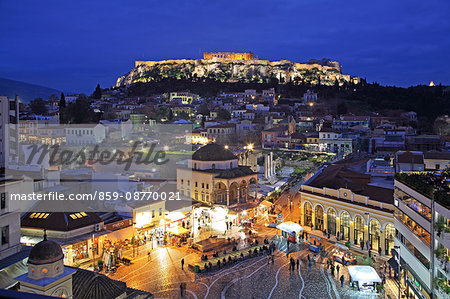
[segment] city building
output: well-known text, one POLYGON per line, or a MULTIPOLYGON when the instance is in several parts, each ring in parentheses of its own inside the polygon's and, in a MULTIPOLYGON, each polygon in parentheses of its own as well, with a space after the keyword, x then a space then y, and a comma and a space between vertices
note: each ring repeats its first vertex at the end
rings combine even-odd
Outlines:
POLYGON ((42 232, 45 228, 50 239, 58 243, 62 248, 64 255, 64 264, 69 265, 79 265, 86 262, 92 261, 94 255, 99 256, 103 240, 103 235, 110 232, 103 229, 104 224, 102 219, 94 213, 78 212, 47 212, 43 213, 33 212, 29 212, 21 219, 21 242, 28 245, 34 245, 42 240, 42 232))
POLYGON ((4 167, 11 162, 17 162, 19 155, 19 130, 18 126, 19 114, 19 101, 18 97, 14 98, 9 98, 5 96, 0 96, 0 167, 4 167))
POLYGON ((232 123, 222 123, 224 124, 219 124, 207 127, 207 136, 210 140, 214 140, 219 143, 225 144, 232 141, 236 136, 236 124, 232 123))
POLYGON ((417 171, 423 171, 425 166, 424 163, 424 156, 422 152, 416 151, 397 151, 395 154, 395 169, 396 173, 404 172, 417 171))
POLYGON ((346 154, 352 153, 353 149, 353 140, 350 138, 342 138, 342 134, 329 130, 324 130, 319 132, 319 150, 325 152, 333 153, 346 154))
MULTIPOLYGON (((448 175, 437 175, 415 172, 417 173, 402 173, 396 174, 395 179, 394 206, 395 204, 394 221, 396 230, 395 237, 395 255, 400 256, 401 266, 400 279, 403 288, 409 298, 429 298, 436 297, 434 290, 435 278, 439 278, 442 286, 449 286, 448 259, 449 239, 444 239, 448 236, 449 196, 448 175)), ((437 298, 448 298, 448 293, 444 295, 438 295, 437 298)))
POLYGON ((105 139, 106 135, 106 128, 101 124, 78 124, 76 125, 67 127, 65 130, 66 136, 66 144, 75 146, 90 145, 94 145, 99 144, 105 139))
POLYGON ((171 92, 169 95, 170 102, 171 101, 177 101, 181 103, 182 104, 186 105, 190 104, 194 101, 198 100, 198 95, 188 92, 171 92))
POLYGON ((428 152, 425 152, 424 155, 425 170, 443 170, 450 167, 450 152, 443 152, 432 151, 428 152))
POLYGON ((394 245, 395 228, 393 224, 393 190, 371 183, 371 176, 353 171, 345 164, 331 164, 318 172, 300 187, 299 193, 300 197, 301 221, 302 225, 321 231, 325 230, 332 235, 339 235, 341 240, 346 240, 356 245, 363 243, 366 249, 368 243, 375 252, 380 251, 384 254, 389 254, 394 245))
POLYGON ((257 194, 257 189, 258 175, 251 170, 249 166, 242 166, 238 165, 238 157, 224 146, 213 143, 204 146, 195 152, 189 161, 187 167, 177 168, 177 188, 181 194, 189 198, 207 203, 232 205, 238 203, 245 203, 250 197, 251 187, 255 189, 254 194, 257 194))
POLYGON ((64 252, 58 243, 48 239, 45 230, 43 240, 36 244, 31 250, 29 254, 27 264, 25 269, 20 269, 21 274, 14 278, 18 283, 18 293, 13 294, 12 292, 7 293, 8 298, 40 298, 38 295, 46 295, 42 297, 43 298, 58 297, 63 298, 118 298, 129 299, 133 298, 142 299, 148 299, 153 298, 152 294, 148 292, 127 287, 125 282, 114 280, 102 274, 88 270, 70 267, 64 264, 64 252))

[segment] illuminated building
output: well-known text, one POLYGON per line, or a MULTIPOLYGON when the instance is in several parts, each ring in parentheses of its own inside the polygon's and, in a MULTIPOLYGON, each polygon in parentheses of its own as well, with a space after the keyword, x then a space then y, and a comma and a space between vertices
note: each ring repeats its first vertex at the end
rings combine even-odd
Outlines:
POLYGON ((182 195, 195 200, 209 203, 226 204, 227 206, 238 203, 244 203, 249 199, 251 186, 255 186, 255 195, 257 191, 256 186, 258 179, 257 173, 253 172, 249 166, 238 166, 238 157, 221 145, 212 143, 202 147, 194 153, 186 168, 177 168, 177 188, 182 195))
POLYGON ((243 60, 250 60, 254 59, 254 54, 251 52, 238 53, 232 52, 204 52, 203 55, 203 59, 215 59, 213 58, 220 59, 243 60))
POLYGON ((395 228, 393 224, 393 190, 372 184, 370 175, 362 174, 351 170, 344 164, 332 164, 317 173, 302 186, 299 192, 301 197, 301 222, 304 226, 308 226, 318 230, 325 230, 332 235, 339 235, 340 239, 349 241, 357 246, 363 241, 365 249, 368 242, 374 251, 380 250, 384 254, 390 254, 394 244, 395 228))

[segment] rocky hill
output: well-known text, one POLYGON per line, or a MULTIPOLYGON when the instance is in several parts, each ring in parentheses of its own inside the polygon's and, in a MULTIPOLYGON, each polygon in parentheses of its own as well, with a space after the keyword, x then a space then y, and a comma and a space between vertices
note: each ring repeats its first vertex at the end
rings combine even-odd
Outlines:
POLYGON ((135 66, 130 72, 118 78, 115 86, 118 87, 140 82, 149 82, 164 78, 192 79, 207 78, 213 78, 225 82, 252 82, 265 83, 277 80, 282 83, 287 82, 332 85, 337 81, 341 84, 344 82, 350 82, 359 83, 359 77, 352 77, 349 75, 342 74, 339 63, 328 59, 318 60, 312 60, 307 63, 298 63, 285 60, 278 61, 260 60, 256 59, 250 60, 243 60, 215 59, 181 60, 145 61, 136 61, 135 66))

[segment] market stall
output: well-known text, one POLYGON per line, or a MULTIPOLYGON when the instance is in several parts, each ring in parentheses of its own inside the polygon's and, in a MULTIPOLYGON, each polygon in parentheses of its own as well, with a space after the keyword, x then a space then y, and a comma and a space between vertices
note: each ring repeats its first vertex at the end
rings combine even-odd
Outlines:
POLYGON ((287 221, 289 222, 284 222, 277 225, 276 228, 280 230, 281 230, 283 236, 293 243, 295 243, 299 242, 299 237, 300 233, 304 230, 300 225, 291 221, 287 221))
POLYGON ((355 283, 358 290, 366 292, 372 292, 376 290, 376 285, 381 283, 381 279, 374 268, 370 266, 349 266, 348 271, 352 282, 355 283))
POLYGON ((310 234, 308 235, 309 239, 310 240, 306 239, 305 242, 308 246, 309 250, 315 253, 316 253, 320 252, 321 248, 321 238, 310 234))
POLYGON ((169 238, 171 242, 171 244, 176 245, 180 245, 185 243, 190 234, 190 230, 187 229, 181 226, 174 226, 176 227, 167 228, 165 232, 169 234, 169 238))
POLYGON ((356 256, 353 255, 349 250, 347 246, 338 243, 337 242, 335 247, 332 251, 332 257, 335 261, 343 264, 344 265, 348 265, 350 264, 355 265, 356 263, 356 256))

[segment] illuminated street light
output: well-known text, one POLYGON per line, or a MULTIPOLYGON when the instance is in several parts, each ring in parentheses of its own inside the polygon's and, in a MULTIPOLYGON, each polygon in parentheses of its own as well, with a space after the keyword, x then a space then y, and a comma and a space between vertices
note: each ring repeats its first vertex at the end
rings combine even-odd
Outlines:
POLYGON ((247 144, 247 149, 249 150, 253 150, 253 144, 249 144, 248 146, 247 144))
POLYGON ((225 149, 229 149, 229 146, 227 145, 224 146, 225 149))

